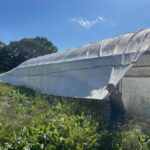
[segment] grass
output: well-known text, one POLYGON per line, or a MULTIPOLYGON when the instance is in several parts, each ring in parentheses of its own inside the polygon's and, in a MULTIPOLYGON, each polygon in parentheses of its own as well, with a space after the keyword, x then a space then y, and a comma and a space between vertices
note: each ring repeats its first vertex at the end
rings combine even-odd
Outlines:
POLYGON ((143 128, 138 122, 140 121, 137 119, 130 119, 126 120, 126 125, 122 128, 115 127, 111 131, 107 129, 107 117, 109 109, 104 103, 97 101, 88 101, 83 99, 79 100, 67 98, 57 97, 45 95, 35 91, 21 87, 15 87, 8 85, 4 83, 0 83, 0 149, 9 150, 42 150, 40 149, 49 150, 107 150, 111 149, 116 150, 146 150, 150 149, 150 132, 148 128, 143 128))

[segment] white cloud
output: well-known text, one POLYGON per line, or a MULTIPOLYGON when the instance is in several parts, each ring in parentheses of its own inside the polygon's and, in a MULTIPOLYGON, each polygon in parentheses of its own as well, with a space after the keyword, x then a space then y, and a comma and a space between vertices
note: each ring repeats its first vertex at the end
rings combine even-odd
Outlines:
POLYGON ((97 16, 95 19, 91 20, 85 19, 81 17, 77 18, 73 18, 70 20, 74 23, 78 23, 81 27, 88 29, 92 28, 95 24, 100 23, 102 23, 106 21, 106 19, 102 16, 97 16))

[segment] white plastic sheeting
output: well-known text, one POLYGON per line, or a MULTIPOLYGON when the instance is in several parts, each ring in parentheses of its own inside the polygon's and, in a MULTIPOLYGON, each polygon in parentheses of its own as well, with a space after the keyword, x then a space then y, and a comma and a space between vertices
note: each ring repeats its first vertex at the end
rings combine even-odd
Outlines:
POLYGON ((150 29, 146 29, 135 33, 130 33, 119 36, 119 37, 107 39, 102 41, 90 44, 83 46, 70 50, 64 52, 47 55, 31 59, 26 61, 20 65, 16 68, 0 76, 0 80, 10 83, 14 85, 19 85, 28 87, 53 95, 72 97, 86 98, 97 99, 103 99, 107 95, 107 91, 105 89, 107 83, 114 83, 115 85, 122 79, 125 74, 133 65, 140 57, 144 52, 150 50, 150 29))

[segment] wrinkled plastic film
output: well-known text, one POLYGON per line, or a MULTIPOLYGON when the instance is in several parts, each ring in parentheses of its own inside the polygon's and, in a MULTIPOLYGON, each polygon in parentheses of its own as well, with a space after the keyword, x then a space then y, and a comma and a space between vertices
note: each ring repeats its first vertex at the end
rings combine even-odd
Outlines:
POLYGON ((48 94, 61 96, 76 97, 80 98, 103 99, 107 95, 107 91, 105 89, 106 85, 111 82, 116 85, 124 76, 133 65, 140 59, 143 54, 150 49, 150 29, 146 29, 135 33, 130 33, 114 38, 107 39, 102 41, 90 44, 83 46, 70 50, 64 52, 47 55, 27 60, 21 64, 16 68, 0 76, 0 80, 10 83, 14 85, 24 86, 38 90, 48 94))

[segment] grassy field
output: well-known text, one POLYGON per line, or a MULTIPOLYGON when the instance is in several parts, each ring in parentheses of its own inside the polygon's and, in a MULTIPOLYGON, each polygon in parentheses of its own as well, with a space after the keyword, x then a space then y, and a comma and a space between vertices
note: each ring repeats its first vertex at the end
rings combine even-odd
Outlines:
POLYGON ((139 120, 134 118, 126 119, 126 123, 124 127, 120 128, 116 126, 111 130, 107 130, 107 123, 108 107, 98 101, 94 101, 78 100, 66 98, 67 99, 45 95, 30 89, 23 88, 19 87, 14 87, 0 82, 0 149, 9 150, 42 150, 40 149, 49 150, 111 150, 150 150, 150 133, 148 124, 144 122, 144 126, 139 123, 138 124, 139 120))

